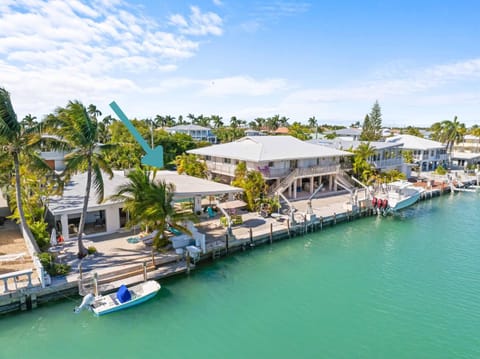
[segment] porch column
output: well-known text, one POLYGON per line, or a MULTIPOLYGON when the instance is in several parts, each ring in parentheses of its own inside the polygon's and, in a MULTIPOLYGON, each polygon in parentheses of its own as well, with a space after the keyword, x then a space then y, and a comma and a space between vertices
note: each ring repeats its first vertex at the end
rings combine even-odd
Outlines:
POLYGON ((62 235, 64 239, 64 241, 68 241, 69 239, 68 219, 68 215, 66 214, 62 214, 61 217, 62 235))
POLYGON ((334 183, 333 181, 334 187, 334 191, 337 191, 338 187, 337 188, 336 176, 338 175, 332 175, 332 178, 334 178, 334 183))
POLYGON ((291 198, 292 196, 292 185, 291 183, 288 187, 288 197, 291 198))
POLYGON ((310 193, 311 195, 314 191, 314 176, 310 177, 310 193))
POLYGON ((279 186, 281 181, 280 182, 280 178, 278 178, 277 177, 275 186, 279 186))
POLYGON ((329 191, 332 191, 333 185, 333 180, 332 182, 333 178, 333 175, 329 175, 329 191))
POLYGON ((294 187, 293 190, 293 198, 296 199, 297 197, 297 180, 296 178, 293 182, 294 187))
POLYGON ((202 210, 202 206, 201 203, 202 197, 198 195, 197 194, 194 198, 194 213, 195 213, 202 210))

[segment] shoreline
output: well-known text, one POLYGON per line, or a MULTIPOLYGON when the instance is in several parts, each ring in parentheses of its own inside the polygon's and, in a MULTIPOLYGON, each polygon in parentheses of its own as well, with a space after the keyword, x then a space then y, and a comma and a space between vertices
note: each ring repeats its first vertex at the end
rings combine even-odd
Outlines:
MULTIPOLYGON (((53 280, 50 286, 43 287, 20 288, 15 291, 0 295, 0 315, 12 314, 16 312, 34 309, 43 304, 83 294, 93 289, 92 279, 94 271, 99 273, 98 289, 100 293, 109 293, 115 291, 122 283, 128 286, 141 282, 146 279, 161 280, 169 277, 187 274, 195 268, 195 263, 204 263, 242 251, 278 241, 317 232, 340 223, 348 222, 370 216, 377 215, 368 201, 365 206, 357 208, 338 210, 345 205, 349 195, 340 194, 323 198, 312 200, 313 204, 322 202, 325 207, 322 212, 325 216, 320 215, 309 221, 304 214, 303 221, 291 226, 288 220, 281 222, 271 218, 260 225, 234 227, 230 235, 224 234, 224 240, 217 239, 207 247, 206 253, 201 255, 195 262, 188 257, 184 258, 176 254, 163 254, 155 258, 154 266, 152 256, 145 256, 143 262, 132 265, 122 265, 120 269, 116 268, 101 270, 90 269, 86 274, 81 271, 53 280)), ((425 200, 451 193, 450 187, 441 186, 441 188, 433 188, 422 193, 420 200, 425 200)), ((307 200, 293 202, 296 208, 306 205, 307 200)), ((252 218, 258 218, 257 214, 251 213, 252 218)), ((320 208, 314 208, 314 212, 319 213, 320 208)))

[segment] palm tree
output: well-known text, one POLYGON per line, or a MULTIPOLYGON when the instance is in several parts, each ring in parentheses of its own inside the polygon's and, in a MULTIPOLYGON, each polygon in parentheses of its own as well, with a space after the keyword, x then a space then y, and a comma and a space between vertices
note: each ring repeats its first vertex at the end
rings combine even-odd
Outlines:
POLYGON ((308 123, 310 128, 315 129, 315 137, 317 140, 318 136, 318 123, 315 117, 316 116, 313 116, 309 118, 308 123))
POLYGON ((90 104, 87 111, 90 116, 95 120, 97 120, 97 116, 98 117, 102 115, 102 112, 99 110, 98 110, 96 106, 92 104, 90 104))
POLYGON ((34 246, 37 251, 39 250, 33 235, 27 224, 22 199, 22 192, 20 176, 20 155, 25 156, 31 161, 44 168, 48 168, 44 161, 39 158, 32 150, 32 147, 40 142, 40 137, 34 127, 27 129, 18 122, 17 117, 12 105, 9 92, 3 88, 0 88, 0 146, 0 151, 7 154, 12 157, 14 166, 15 182, 16 205, 20 220, 20 224, 23 232, 34 246))
POLYGON ((151 175, 147 172, 137 168, 136 170, 130 172, 127 176, 129 182, 118 188, 118 192, 111 198, 123 201, 125 209, 129 212, 130 216, 129 226, 140 224, 146 225, 157 233, 154 238, 154 245, 158 250, 168 244, 165 232, 171 227, 183 232, 190 233, 187 229, 178 223, 181 219, 192 218, 192 215, 177 214, 173 205, 173 198, 175 187, 173 183, 166 183, 164 180, 158 181, 153 180, 155 173, 151 175))
POLYGON ((27 114, 20 123, 23 128, 28 129, 35 127, 37 125, 36 120, 37 119, 36 117, 31 115, 32 114, 27 114))
POLYGON ((109 175, 112 179, 113 173, 104 156, 107 152, 116 146, 112 144, 103 145, 99 146, 96 141, 98 136, 98 125, 96 120, 90 116, 84 105, 77 101, 70 101, 66 108, 60 108, 56 110, 56 116, 51 117, 49 126, 60 139, 60 141, 67 143, 74 150, 65 157, 66 166, 63 174, 66 179, 81 171, 86 171, 87 178, 82 212, 79 225, 78 234, 78 254, 80 258, 84 256, 88 253, 83 244, 82 239, 87 213, 90 194, 92 185, 92 180, 99 204, 104 198, 104 185, 102 171, 109 175))
POLYGON ((218 115, 211 115, 210 118, 213 123, 214 128, 219 128, 224 126, 224 124, 222 120, 222 117, 218 115))
POLYGON ((459 122, 457 116, 455 116, 453 121, 446 120, 441 122, 434 123, 432 126, 433 135, 432 137, 436 140, 446 144, 446 148, 447 152, 451 155, 455 143, 462 141, 465 134, 466 130, 465 124, 459 122))
POLYGON ((371 147, 369 142, 365 143, 361 143, 353 152, 354 154, 353 165, 353 171, 355 175, 365 182, 368 180, 372 173, 372 165, 368 161, 371 157, 375 155, 375 148, 371 147))

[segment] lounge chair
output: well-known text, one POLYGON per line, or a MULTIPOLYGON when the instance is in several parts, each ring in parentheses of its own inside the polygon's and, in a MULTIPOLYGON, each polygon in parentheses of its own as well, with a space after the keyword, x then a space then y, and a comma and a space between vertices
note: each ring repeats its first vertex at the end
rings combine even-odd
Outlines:
POLYGON ((153 238, 157 235, 158 231, 159 230, 154 230, 153 232, 149 233, 144 236, 139 236, 139 240, 143 242, 144 244, 148 245, 153 243, 153 238))
POLYGON ((213 218, 217 215, 216 214, 213 210, 212 207, 208 206, 210 207, 207 207, 207 211, 209 218, 213 218))
POLYGON ((4 255, 0 255, 0 262, 9 262, 18 260, 24 258, 26 254, 25 252, 21 252, 23 253, 10 254, 4 255))

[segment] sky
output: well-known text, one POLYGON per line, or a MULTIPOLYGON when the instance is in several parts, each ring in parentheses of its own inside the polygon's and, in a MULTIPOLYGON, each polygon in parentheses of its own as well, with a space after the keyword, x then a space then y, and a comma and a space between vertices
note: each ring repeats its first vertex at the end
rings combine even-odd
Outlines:
POLYGON ((31 0, 0 0, 0 85, 10 92, 13 105, 19 119, 30 113, 39 119, 76 99, 86 106, 93 103, 105 115, 115 115, 108 105, 114 100, 130 118, 152 118, 158 115, 221 115, 227 124, 231 116, 250 121, 257 117, 267 117, 279 114, 304 124, 314 115, 319 123, 348 125, 363 120, 376 100, 380 103, 385 126, 428 126, 437 121, 450 120, 455 116, 469 127, 480 122, 480 2, 475 0, 342 0, 293 1, 275 0, 31 0))

